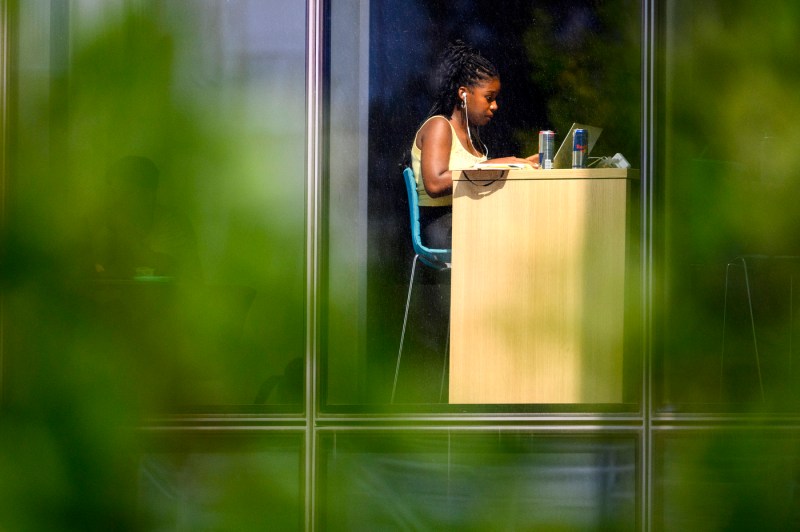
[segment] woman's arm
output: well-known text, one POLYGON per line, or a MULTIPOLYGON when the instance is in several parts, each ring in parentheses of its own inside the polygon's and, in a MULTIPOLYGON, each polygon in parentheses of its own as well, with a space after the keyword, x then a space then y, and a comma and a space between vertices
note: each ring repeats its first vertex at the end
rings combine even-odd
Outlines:
MULTIPOLYGON (((452 145, 452 129, 445 118, 441 117, 427 122, 417 135, 417 142, 421 152, 421 166, 422 180, 427 194, 432 198, 444 196, 452 193, 452 173, 449 169, 449 162, 452 145)), ((539 168, 538 153, 526 158, 508 157, 493 159, 486 162, 493 163, 513 163, 530 165, 535 169, 539 168)))
POLYGON ((509 157, 497 158, 488 160, 487 163, 492 163, 507 164, 509 163, 526 164, 531 166, 535 169, 539 168, 538 158, 539 159, 538 153, 527 158, 509 157))
POLYGON ((452 144, 452 130, 446 119, 442 117, 428 121, 420 131, 416 141, 421 151, 421 166, 422 180, 427 194, 432 198, 446 196, 452 192, 452 174, 449 168, 449 163, 452 144))

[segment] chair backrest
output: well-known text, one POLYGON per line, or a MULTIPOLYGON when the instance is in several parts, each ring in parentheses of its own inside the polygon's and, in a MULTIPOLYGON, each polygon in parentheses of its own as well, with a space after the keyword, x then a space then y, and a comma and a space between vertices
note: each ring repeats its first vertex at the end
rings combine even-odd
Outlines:
POLYGON ((437 267, 442 267, 450 261, 451 249, 437 249, 429 248, 423 244, 421 236, 421 231, 419 219, 419 201, 415 178, 412 168, 406 167, 403 172, 408 198, 412 244, 415 252, 420 258, 430 266, 437 267))

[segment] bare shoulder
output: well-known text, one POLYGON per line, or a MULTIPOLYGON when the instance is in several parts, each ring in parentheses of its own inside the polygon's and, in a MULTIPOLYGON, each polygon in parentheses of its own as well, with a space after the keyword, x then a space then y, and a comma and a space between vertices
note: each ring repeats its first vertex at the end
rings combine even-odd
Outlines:
POLYGON ((443 116, 435 116, 431 118, 421 127, 417 136, 417 144, 420 149, 424 144, 438 143, 450 143, 452 134, 451 128, 447 119, 443 116))

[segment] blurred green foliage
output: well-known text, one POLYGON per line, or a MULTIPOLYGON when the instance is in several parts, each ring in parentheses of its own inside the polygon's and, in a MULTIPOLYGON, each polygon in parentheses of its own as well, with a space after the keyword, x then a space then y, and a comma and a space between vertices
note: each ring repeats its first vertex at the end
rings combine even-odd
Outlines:
POLYGON ((800 87, 799 64, 794 50, 800 25, 800 8, 787 2, 673 2, 665 9, 663 71, 665 82, 659 99, 663 110, 663 225, 658 237, 663 244, 665 329, 663 355, 662 401, 670 408, 755 410, 760 411, 795 411, 799 403, 796 392, 800 377, 792 361, 792 343, 798 329, 791 317, 798 307, 791 290, 798 270, 800 216, 795 206, 800 189, 798 152, 794 147, 800 137, 800 106, 794 96, 800 87), (741 261, 728 265, 735 257, 746 256, 749 276, 745 278, 741 261), (751 305, 757 338, 753 339, 751 305))
MULTIPOLYGON (((3 408, 0 414, 0 530, 126 530, 158 525, 237 530, 271 525, 300 528, 302 435, 281 441, 252 434, 205 447, 197 437, 154 442, 137 428, 156 417, 182 412, 264 411, 256 403, 276 401, 280 412, 301 413, 302 389, 285 380, 301 375, 304 350, 304 167, 304 51, 282 94, 264 80, 282 77, 248 63, 205 63, 220 49, 193 31, 206 23, 179 2, 112 3, 8 2, 17 37, 3 240, 3 408), (111 162, 129 154, 145 154, 162 172, 157 201, 182 213, 192 224, 204 277, 202 284, 152 272, 139 279, 109 279, 96 270, 91 236, 108 213, 106 172, 111 162), (189 491, 189 519, 182 522, 177 500, 189 491), (266 382, 282 382, 278 397, 262 397, 266 382), (143 517, 139 505, 142 497, 152 512, 143 517), (74 7, 68 18, 58 18, 67 4, 74 7), (260 115, 281 126, 256 124, 260 115), (142 495, 143 483, 155 488, 142 495)), ((765 398, 758 392, 745 320, 732 318, 734 341, 743 351, 727 354, 727 371, 720 359, 726 264, 738 254, 798 256, 798 135, 798 45, 800 7, 790 2, 665 2, 663 14, 663 92, 659 96, 658 176, 661 223, 657 236, 663 317, 655 379, 659 410, 796 413, 798 372, 785 353, 797 326, 785 320, 794 308, 792 269, 754 271, 763 351, 765 398)), ((741 438, 737 432, 694 430, 686 440, 656 444, 656 515, 661 529, 797 528, 798 442, 791 431, 741 438)), ((635 162, 639 148, 640 92, 639 3, 599 1, 593 23, 616 32, 576 32, 572 41, 559 21, 538 6, 526 44, 537 67, 531 80, 552 92, 548 119, 564 131, 574 119, 604 125, 606 144, 635 162)), ((482 481, 479 468, 503 456, 494 448, 464 462, 465 491, 482 481)), ((413 459, 422 474, 438 470, 447 489, 450 440, 433 462, 423 454, 413 459)), ((507 460, 513 470, 530 449, 525 447, 507 460)), ((741 271, 733 278, 741 317, 741 271)), ((397 463, 391 456, 385 466, 396 474, 397 463)), ((412 475, 406 488, 415 495, 417 486, 412 475)), ((414 438, 396 439, 400 449, 414 438)))
MULTIPOLYGON (((138 504, 142 454, 151 446, 140 426, 179 412, 265 411, 301 412, 303 368, 287 376, 283 368, 304 357, 304 169, 301 163, 304 141, 304 59, 283 68, 293 97, 281 101, 283 114, 272 114, 249 98, 251 92, 276 90, 256 73, 230 72, 231 52, 219 33, 202 36, 202 18, 215 12, 189 9, 181 3, 10 2, 10 18, 15 37, 10 143, 3 241, 3 408, 0 414, 0 530, 124 530, 144 527, 138 504), (145 156, 159 169, 157 188, 118 184, 108 173, 113 162, 130 155, 145 156), (184 255, 196 261, 196 268, 179 264, 184 255), (276 388, 262 389, 271 378, 278 378, 276 388)), ((272 515, 297 528, 301 522, 299 460, 302 438, 294 439, 292 476, 272 464, 264 442, 245 453, 244 466, 231 457, 221 469, 232 481, 214 485, 222 529, 241 529, 253 515, 233 511, 234 503, 272 496, 279 502, 272 515), (264 467, 264 475, 242 474, 242 470, 264 467)), ((168 492, 161 504, 175 508, 192 505, 176 496, 182 479, 226 459, 211 453, 205 463, 171 468, 153 489, 168 492)), ((195 451, 176 435, 169 455, 188 462, 195 451)), ((227 451, 238 453, 253 441, 228 444, 227 451)))
POLYGON ((795 205, 800 189, 798 152, 794 147, 800 138, 800 104, 795 96, 800 86, 797 54, 800 5, 776 1, 695 2, 678 0, 665 3, 661 11, 660 50, 658 107, 660 128, 656 155, 659 202, 657 244, 659 291, 655 302, 661 316, 655 372, 656 409, 667 413, 730 412, 742 430, 690 430, 680 434, 662 433, 656 446, 656 527, 666 530, 787 530, 797 528, 798 437, 793 423, 775 421, 775 414, 796 413, 799 405, 796 352, 798 302, 793 287, 800 271, 800 217, 795 205))

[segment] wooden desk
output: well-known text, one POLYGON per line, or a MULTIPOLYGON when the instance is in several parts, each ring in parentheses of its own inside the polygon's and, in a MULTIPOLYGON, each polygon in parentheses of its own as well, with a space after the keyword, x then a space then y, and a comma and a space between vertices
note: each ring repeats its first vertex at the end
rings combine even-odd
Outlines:
POLYGON ((583 169, 579 170, 512 170, 502 179, 485 186, 465 180, 465 175, 475 181, 497 173, 470 171, 454 173, 450 380, 450 403, 615 403, 622 402, 623 344, 629 185, 639 174, 625 169, 583 169))

